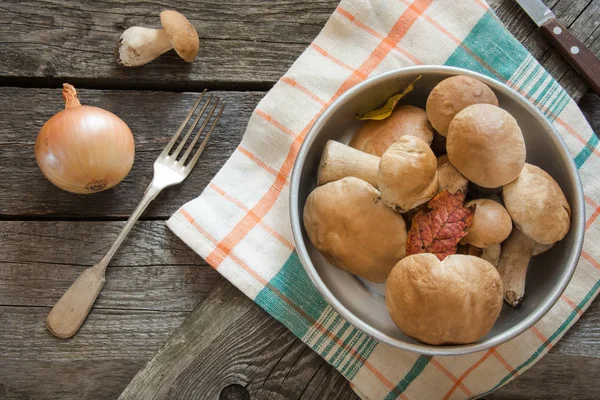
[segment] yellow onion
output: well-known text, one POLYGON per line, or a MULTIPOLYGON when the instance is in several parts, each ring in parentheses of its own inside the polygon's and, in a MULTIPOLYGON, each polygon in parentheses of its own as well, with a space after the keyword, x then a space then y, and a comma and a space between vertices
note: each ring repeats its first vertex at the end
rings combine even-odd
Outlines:
POLYGON ((46 122, 39 133, 35 145, 35 154, 38 165, 47 179, 60 188, 73 193, 95 193, 112 187, 122 181, 131 169, 134 158, 134 142, 132 133, 126 123, 112 113, 97 107, 81 105, 74 87, 68 84, 63 84, 63 97, 65 101, 65 109, 57 113, 46 122))

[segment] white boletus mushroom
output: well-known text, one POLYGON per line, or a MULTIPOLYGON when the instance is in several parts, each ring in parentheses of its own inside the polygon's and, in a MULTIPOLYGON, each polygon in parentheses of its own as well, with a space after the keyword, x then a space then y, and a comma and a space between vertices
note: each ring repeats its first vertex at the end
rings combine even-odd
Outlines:
POLYGON ((449 161, 447 155, 444 155, 437 158, 438 188, 438 193, 447 190, 453 195, 459 191, 466 194, 469 182, 449 161))
POLYGON ((380 158, 371 154, 366 153, 335 141, 329 140, 326 144, 323 151, 317 173, 317 184, 321 185, 341 179, 350 176, 362 179, 377 188, 377 171, 379 166, 380 158))
POLYGON ((491 245, 502 243, 510 234, 512 230, 512 221, 510 216, 506 209, 499 203, 493 200, 483 198, 469 201, 464 205, 467 207, 475 206, 472 225, 466 229, 467 234, 462 240, 466 243, 481 248, 485 248, 491 245))
POLYGON ((402 137, 385 151, 380 160, 378 172, 378 185, 383 201, 397 212, 405 212, 426 202, 434 196, 438 188, 437 159, 427 143, 416 137, 408 135, 402 137))
POLYGON ((163 29, 156 29, 140 27, 132 27, 123 32, 118 43, 116 62, 120 65, 128 67, 134 67, 143 65, 148 63, 167 51, 174 49, 181 58, 188 62, 192 62, 195 58, 199 50, 199 39, 196 30, 185 16, 178 12, 170 10, 167 10, 160 13, 160 18, 163 29))
POLYGON ((499 261, 500 251, 500 244, 510 235, 513 226, 511 218, 505 208, 499 203, 493 200, 483 198, 470 201, 465 204, 465 207, 475 206, 472 225, 466 229, 467 235, 461 240, 465 243, 469 244, 469 254, 479 256, 489 261, 492 265, 497 266, 499 261))
POLYGON ((502 278, 504 289, 504 296, 507 302, 514 307, 520 304, 524 296, 526 275, 529 262, 535 250, 538 254, 564 238, 570 229, 571 210, 562 190, 554 179, 547 173, 539 167, 526 163, 518 179, 503 187, 503 197, 505 206, 515 225, 515 229, 503 244, 498 270, 502 278))
POLYGON ((465 108, 457 114, 450 124, 447 139, 447 151, 450 162, 470 181, 484 188, 496 188, 510 183, 519 176, 525 162, 526 151, 523 135, 515 119, 506 111, 496 106, 487 104, 476 104, 465 108))
POLYGON ((433 138, 433 130, 423 109, 410 105, 404 105, 395 109, 391 115, 387 118, 382 120, 370 120, 365 123, 361 127, 351 140, 350 146, 367 153, 375 155, 379 157, 394 143, 400 139, 403 135, 410 135, 418 137, 430 145, 433 138))
POLYGON ((467 255, 451 255, 441 261, 433 254, 425 253, 412 255, 404 258, 393 268, 386 283, 386 305, 393 321, 405 334, 422 342, 433 345, 456 344, 467 344, 477 341, 490 331, 500 312, 502 305, 502 284, 497 271, 490 263, 480 258, 467 255))
POLYGON ((469 106, 475 104, 490 104, 498 106, 498 100, 494 93, 487 85, 476 79, 467 76, 459 75, 445 79, 436 85, 427 98, 426 107, 426 113, 433 127, 443 136, 447 136, 448 129, 451 121, 460 111, 469 106))
POLYGON ((330 263, 337 267, 370 281, 377 282, 384 282, 394 265, 405 256, 407 233, 404 219, 388 207, 381 201, 380 194, 373 186, 362 180, 354 177, 347 177, 318 187, 308 196, 304 209, 304 226, 309 238, 313 244, 330 263))

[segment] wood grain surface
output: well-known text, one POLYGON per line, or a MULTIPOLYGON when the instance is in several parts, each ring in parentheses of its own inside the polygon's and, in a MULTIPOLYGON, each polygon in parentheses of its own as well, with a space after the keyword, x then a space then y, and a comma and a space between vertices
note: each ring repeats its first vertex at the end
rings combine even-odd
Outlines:
MULTIPOLYGON (((2 252, 0 264, 0 306, 51 307, 83 270, 101 258, 126 222, 44 221, 5 221, 0 224, 0 248, 2 252)), ((106 309, 189 312, 202 300, 220 276, 168 229, 163 221, 140 221, 135 226, 107 270, 106 283, 95 305, 95 309, 106 309)))
MULTIPOLYGON (((6 0, 0 3, 0 184, 0 399, 20 399, 127 399, 353 399, 357 398, 342 375, 218 274, 167 229, 164 222, 179 206, 198 195, 239 143, 253 108, 323 27, 339 0, 229 1, 225 2, 177 0, 168 3, 152 1, 90 0, 6 0), (79 86, 81 102, 114 111, 130 125, 136 141, 136 157, 133 169, 123 183, 109 191, 91 196, 78 196, 61 191, 44 179, 35 163, 33 145, 39 129, 48 118, 63 108, 59 87, 65 81, 79 86), (114 239, 151 179, 151 166, 201 90, 207 87, 229 101, 225 114, 198 166, 185 184, 164 191, 138 222, 107 270, 106 283, 85 324, 74 338, 65 341, 54 337, 43 326, 49 310, 83 269, 97 263, 114 239), (113 60, 116 41, 123 30, 136 25, 159 27, 158 12, 170 7, 185 13, 199 30, 201 45, 199 58, 192 64, 184 63, 172 52, 143 67, 132 69, 118 68, 113 60)), ((487 398, 502 399, 598 399, 597 372, 600 368, 600 304, 597 300, 546 357, 516 380, 487 398)), ((489 0, 490 5, 510 31, 575 98, 596 130, 600 130, 600 96, 588 93, 580 77, 537 31, 537 27, 513 0, 489 0)), ((600 54, 600 0, 545 0, 562 23, 596 54, 600 54)))
MULTIPOLYGON (((212 89, 267 90, 285 72, 319 32, 337 5, 338 0, 286 1, 255 0, 251 5, 242 0, 224 2, 177 0, 168 3, 110 0, 94 1, 76 0, 64 5, 62 0, 34 1, 5 0, 0 7, 0 54, 0 83, 12 85, 57 86, 68 76, 73 84, 91 88, 136 88, 199 91, 207 87, 212 89), (117 40, 124 30, 132 26, 159 27, 158 14, 167 7, 176 9, 188 16, 199 32, 201 47, 198 59, 192 64, 184 63, 172 52, 140 68, 127 69, 118 67, 113 59, 117 40)), ((569 65, 540 35, 534 34, 536 27, 513 0, 489 0, 490 4, 507 27, 568 91, 577 100, 584 94, 585 86, 569 65)), ((600 50, 600 31, 595 24, 600 6, 600 0, 549 0, 548 5, 552 7, 558 19, 596 53, 600 50)))
POLYGON ((0 77, 17 77, 41 84, 56 83, 67 75, 74 83, 91 87, 136 88, 156 88, 168 90, 202 90, 206 85, 210 88, 229 88, 262 89, 268 89, 293 62, 319 32, 337 5, 338 0, 292 1, 257 0, 249 4, 244 0, 234 0, 225 2, 178 0, 167 3, 152 1, 145 2, 113 0, 90 1, 78 0, 66 2, 59 0, 22 2, 18 0, 7 0, 2 2, 0 17, 0 77), (183 13, 198 30, 201 49, 197 60, 192 64, 184 63, 172 52, 142 67, 130 69, 118 67, 114 60, 115 47, 122 32, 131 26, 160 27, 159 13, 166 8, 175 9, 183 13))

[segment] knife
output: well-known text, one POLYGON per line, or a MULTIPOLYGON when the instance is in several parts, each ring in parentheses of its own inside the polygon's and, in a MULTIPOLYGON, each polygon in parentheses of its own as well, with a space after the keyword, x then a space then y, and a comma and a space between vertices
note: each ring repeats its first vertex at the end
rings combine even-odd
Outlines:
POLYGON ((555 16, 549 8, 540 0, 516 0, 521 7, 530 17, 536 24, 545 38, 549 40, 553 45, 571 64, 579 73, 594 92, 600 95, 600 62, 596 56, 579 40, 562 25, 557 20, 555 16))

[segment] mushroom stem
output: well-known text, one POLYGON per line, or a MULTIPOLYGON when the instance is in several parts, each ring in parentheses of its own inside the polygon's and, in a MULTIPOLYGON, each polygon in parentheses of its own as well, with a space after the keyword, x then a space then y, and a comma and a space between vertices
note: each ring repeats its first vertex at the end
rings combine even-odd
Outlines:
POLYGON ((317 174, 318 175, 317 182, 319 186, 329 182, 336 181, 345 177, 355 177, 364 180, 377 188, 378 169, 380 158, 376 156, 366 153, 335 141, 329 140, 324 148, 317 174))
POLYGON ((472 245, 468 245, 468 250, 466 254, 476 256, 485 260, 491 263, 494 267, 498 267, 501 251, 501 244, 493 244, 485 248, 480 248, 472 245))
POLYGON ((502 280, 503 286, 503 295, 505 300, 513 307, 518 307, 523 299, 525 289, 526 277, 529 262, 532 256, 535 243, 533 240, 524 234, 516 227, 514 227, 511 234, 503 244, 498 265, 498 271, 502 280))
POLYGON ((449 162, 447 155, 444 155, 437 158, 438 186, 438 193, 447 190, 452 194, 456 193, 460 190, 461 192, 466 194, 469 181, 449 162))
POLYGON ((548 250, 554 246, 554 243, 549 245, 546 244, 536 243, 534 247, 532 256, 536 256, 548 250))
POLYGON ((120 38, 118 46, 117 63, 121 65, 131 67, 140 66, 148 63, 164 53, 172 49, 173 45, 169 37, 166 33, 164 29, 156 29, 140 27, 132 27, 123 32, 120 38))

